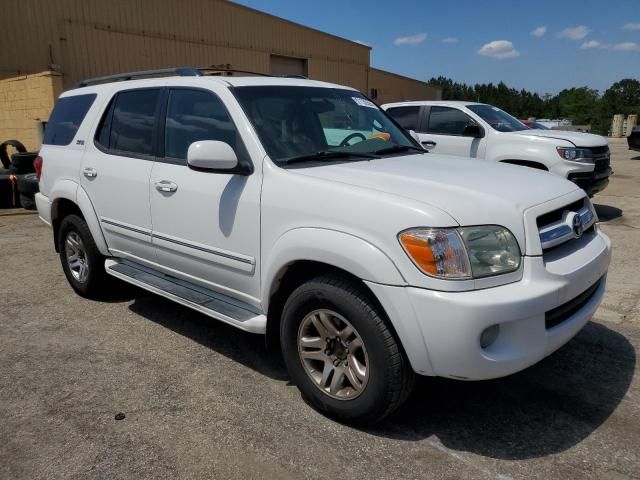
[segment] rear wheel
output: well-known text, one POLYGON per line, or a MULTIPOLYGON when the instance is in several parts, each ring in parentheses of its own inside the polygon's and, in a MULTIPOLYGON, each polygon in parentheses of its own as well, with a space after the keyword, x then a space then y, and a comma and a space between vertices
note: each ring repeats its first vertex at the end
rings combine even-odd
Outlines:
POLYGON ((299 287, 291 294, 284 307, 281 326, 281 339, 283 355, 292 379, 307 400, 321 412, 342 421, 364 424, 377 422, 398 408, 409 394, 413 383, 413 372, 405 356, 378 307, 357 283, 339 276, 327 275, 312 280, 299 287))
POLYGON ((70 284, 77 293, 84 297, 95 298, 101 293, 101 288, 107 276, 104 267, 104 258, 99 252, 86 223, 82 218, 76 215, 69 215, 62 220, 59 230, 58 239, 59 254, 64 272, 70 284))

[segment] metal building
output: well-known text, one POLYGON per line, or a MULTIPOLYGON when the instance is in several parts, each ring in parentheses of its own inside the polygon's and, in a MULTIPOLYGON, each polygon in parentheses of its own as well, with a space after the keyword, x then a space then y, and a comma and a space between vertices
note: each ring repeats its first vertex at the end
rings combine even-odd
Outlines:
POLYGON ((3 27, 0 31, 0 80, 0 115, 0 138, 28 135, 21 129, 30 129, 35 118, 46 118, 57 95, 81 79, 115 73, 172 66, 227 66, 231 68, 278 74, 297 74, 351 86, 374 98, 378 103, 414 99, 439 99, 441 89, 419 81, 373 68, 370 64, 370 47, 223 0, 3 0, 3 27), (43 78, 50 79, 50 88, 43 87, 43 78), (37 87, 32 85, 32 78, 37 79, 37 87), (36 90, 43 92, 40 99, 36 90))

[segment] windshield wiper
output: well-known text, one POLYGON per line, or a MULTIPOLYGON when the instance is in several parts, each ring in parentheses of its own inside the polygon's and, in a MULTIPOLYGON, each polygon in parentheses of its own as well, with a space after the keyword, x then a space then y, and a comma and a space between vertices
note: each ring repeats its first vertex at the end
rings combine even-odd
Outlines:
POLYGON ((379 156, 373 153, 338 151, 324 150, 326 151, 320 151, 310 154, 293 157, 283 160, 283 163, 288 165, 290 164, 303 162, 313 160, 328 160, 350 158, 363 158, 372 159, 379 158, 379 156))
POLYGON ((428 151, 422 148, 416 146, 410 145, 401 145, 397 144, 392 146, 377 150, 371 153, 379 155, 405 152, 410 150, 415 151, 421 153, 428 153, 428 151))

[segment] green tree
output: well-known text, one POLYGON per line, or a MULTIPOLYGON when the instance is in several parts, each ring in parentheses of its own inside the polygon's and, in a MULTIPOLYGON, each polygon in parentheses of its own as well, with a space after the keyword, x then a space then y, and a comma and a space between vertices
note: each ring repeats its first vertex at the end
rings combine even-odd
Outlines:
POLYGON ((597 90, 591 89, 587 87, 580 87, 562 90, 557 96, 558 100, 560 118, 568 118, 575 124, 590 124, 597 114, 596 109, 599 98, 597 90))

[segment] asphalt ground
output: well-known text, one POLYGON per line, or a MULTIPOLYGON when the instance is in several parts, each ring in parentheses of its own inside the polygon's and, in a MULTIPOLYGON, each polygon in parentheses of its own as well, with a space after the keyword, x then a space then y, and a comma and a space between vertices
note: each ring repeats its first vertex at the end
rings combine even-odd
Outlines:
POLYGON ((319 478, 344 479, 466 478, 619 479, 640 478, 640 389, 637 352, 640 340, 640 154, 629 151, 623 141, 611 140, 614 175, 608 188, 594 199, 605 232, 612 238, 614 251, 604 301, 594 318, 571 342, 547 359, 520 373, 503 379, 472 383, 423 378, 406 405, 380 425, 363 430, 337 424, 310 409, 290 381, 279 357, 266 351, 261 337, 243 333, 159 297, 129 286, 112 290, 108 301, 98 302, 77 297, 66 282, 52 244, 51 231, 35 216, 16 211, 0 212, 0 479, 159 479, 163 478, 278 479, 319 478), (119 412, 126 414, 124 420, 114 420, 119 412))

